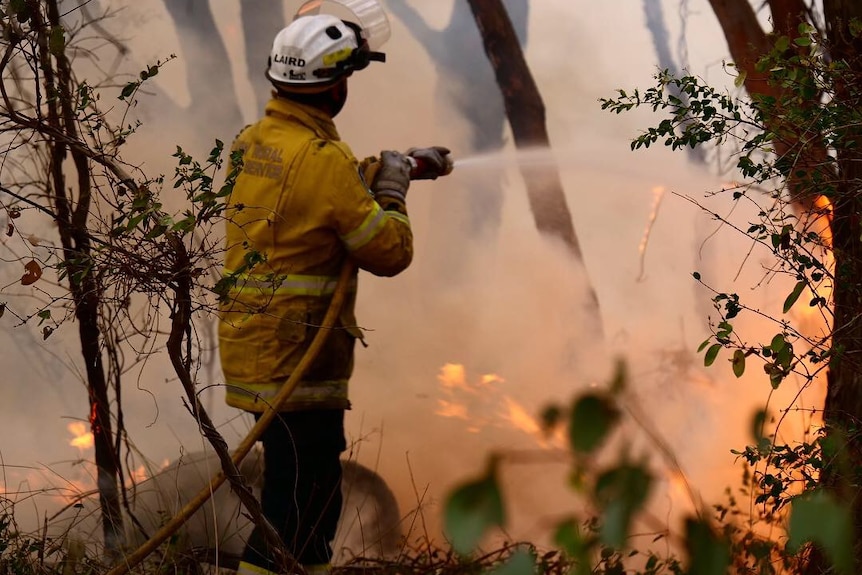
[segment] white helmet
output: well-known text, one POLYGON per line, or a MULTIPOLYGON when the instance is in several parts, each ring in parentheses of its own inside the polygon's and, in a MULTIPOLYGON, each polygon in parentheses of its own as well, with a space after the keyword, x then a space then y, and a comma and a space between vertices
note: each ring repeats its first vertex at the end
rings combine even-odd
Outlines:
POLYGON ((367 67, 370 61, 386 61, 383 53, 371 51, 358 25, 327 14, 316 14, 297 17, 275 37, 266 74, 269 80, 284 89, 307 92, 321 91, 355 71, 367 67))
POLYGON ((307 0, 298 9, 294 18, 310 15, 323 14, 330 14, 344 20, 358 24, 361 29, 361 37, 367 40, 370 50, 379 50, 390 37, 391 31, 388 17, 378 0, 307 0))

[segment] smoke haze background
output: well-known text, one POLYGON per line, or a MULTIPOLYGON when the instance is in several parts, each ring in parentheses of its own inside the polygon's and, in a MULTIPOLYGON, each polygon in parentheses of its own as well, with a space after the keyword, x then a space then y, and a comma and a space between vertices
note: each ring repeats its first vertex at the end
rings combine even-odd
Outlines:
MULTIPOLYGON (((660 149, 631 153, 628 142, 658 118, 640 111, 617 117, 600 110, 597 98, 613 96, 616 88, 650 87, 657 60, 642 8, 630 0, 544 0, 532 3, 526 56, 545 100, 550 136, 590 279, 562 246, 537 234, 509 134, 503 156, 512 162, 466 165, 445 179, 411 185, 408 204, 416 240, 416 256, 412 267, 393 280, 362 276, 357 314, 370 346, 358 349, 347 425, 353 456, 386 478, 405 512, 420 507, 428 534, 438 533, 442 498, 454 484, 481 471, 491 449, 550 449, 512 421, 512 401, 535 419, 549 402, 568 403, 575 394, 607 380, 615 357, 622 355, 628 362, 634 401, 677 456, 683 471, 709 502, 741 474, 729 450, 745 445, 751 416, 768 399, 768 381, 753 361, 743 379, 734 378, 724 355, 707 371, 695 349, 708 336, 707 315, 715 316, 706 293, 690 276, 696 270, 721 290, 738 292, 756 307, 778 313, 789 286, 777 279, 754 291, 770 254, 750 251, 745 239, 721 226, 674 193, 700 198, 732 176, 691 164, 685 155, 660 149), (475 179, 501 168, 505 179, 503 220, 496 234, 476 237, 468 227, 468 198, 475 179), (598 294, 607 345, 602 347, 587 327, 588 282, 598 294), (445 364, 460 364, 471 390, 445 388, 438 379, 445 364), (638 252, 659 188, 664 194, 644 255, 638 252), (442 416, 438 413, 444 401, 461 403, 473 419, 442 416), (490 373, 503 380, 481 386, 482 376, 490 373)), ((89 471, 76 460, 93 456, 70 445, 69 418, 86 419, 87 406, 74 325, 67 324, 44 343, 35 324, 16 328, 8 315, 0 320, 6 369, 0 451, 6 467, 5 490, 11 493, 40 476, 71 489, 87 485, 89 471)), ((464 156, 466 124, 439 96, 440 76, 423 48, 394 17, 386 65, 373 65, 350 79, 350 100, 335 124, 359 158, 385 150, 435 144, 449 145, 456 161, 464 156)), ((117 19, 106 23, 132 50, 119 69, 132 75, 149 62, 178 54, 155 78, 158 97, 141 97, 135 111, 146 123, 124 154, 151 175, 173 173, 173 153, 177 143, 202 158, 217 137, 229 143, 240 126, 223 126, 223 103, 234 96, 214 93, 191 114, 187 68, 198 63, 186 60, 164 4, 151 1, 125 4, 117 19)), ((207 447, 182 403, 183 392, 163 354, 127 376, 123 393, 127 427, 139 451, 158 468, 164 460, 207 447)), ((538 540, 574 500, 564 486, 567 468, 563 463, 506 465, 502 477, 513 512, 510 535, 538 540)), ((259 69, 248 74, 237 3, 210 2, 230 59, 221 68, 232 77, 245 123, 257 119, 255 90, 266 90, 263 55, 259 69)), ((714 84, 733 85, 721 66, 726 46, 706 0, 687 1, 688 70, 714 84)), ((203 399, 232 445, 248 430, 250 419, 223 405, 220 369, 210 356, 203 399)), ((661 484, 654 499, 662 513, 689 511, 690 504, 673 480, 661 484)), ((445 25, 451 1, 415 1, 411 4, 435 26, 445 25)), ((662 0, 672 47, 682 32, 678 1, 662 0)), ((775 330, 743 316, 735 325, 751 341, 772 336, 775 330)), ((770 400, 775 414, 797 392, 790 381, 770 400)), ((703 200, 719 213, 730 213, 729 197, 703 200)), ((742 206, 733 213, 744 224, 754 220, 756 211, 742 206)), ((6 264, 4 285, 16 282, 21 270, 6 264)), ((42 513, 52 503, 33 499, 24 508, 42 513)), ((791 418, 785 430, 791 435, 808 422, 791 418)), ((183 198, 172 198, 169 184, 162 199, 180 209, 183 198)), ((647 443, 632 425, 634 440, 647 449, 647 443)), ((286 15, 300 2, 285 2, 286 15)))

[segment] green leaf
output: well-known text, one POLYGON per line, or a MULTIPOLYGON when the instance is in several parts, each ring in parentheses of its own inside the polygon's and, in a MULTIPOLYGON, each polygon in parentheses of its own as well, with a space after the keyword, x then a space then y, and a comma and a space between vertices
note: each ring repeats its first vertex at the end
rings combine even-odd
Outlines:
POLYGON ((62 55, 65 49, 65 43, 64 30, 62 26, 56 26, 51 29, 49 37, 49 52, 56 56, 62 55))
POLYGON ((571 556, 576 556, 580 554, 585 547, 577 519, 573 517, 565 520, 558 524, 554 534, 553 540, 555 545, 571 556))
POLYGON ((721 344, 716 343, 711 346, 707 351, 704 358, 704 366, 708 367, 712 365, 716 359, 719 352, 722 348, 721 344))
POLYGON ((787 297, 784 303, 783 308, 783 313, 787 313, 797 301, 806 285, 805 281, 800 280, 796 285, 791 293, 787 297))
POLYGON ((705 522, 689 518, 686 522, 686 533, 685 544, 688 552, 689 560, 688 573, 700 575, 726 575, 731 559, 727 542, 717 537, 709 525, 705 522))
POLYGON ((745 369, 745 362, 746 358, 745 354, 743 350, 738 349, 734 352, 731 364, 732 362, 732 369, 734 374, 737 378, 741 377, 744 373, 745 369))
POLYGON ((485 475, 476 480, 463 484, 452 492, 445 503, 444 512, 444 528, 452 543, 453 548, 460 554, 468 554, 476 547, 487 530, 494 526, 503 526, 505 519, 502 497, 496 477, 497 460, 492 457, 485 475))
POLYGON ((770 346, 771 350, 775 353, 780 352, 786 346, 786 341, 783 334, 776 334, 771 341, 770 346))
POLYGON ((536 558, 534 554, 527 550, 523 549, 519 549, 504 563, 489 572, 489 575, 534 575, 537 571, 536 558))
POLYGON ((789 369, 791 366, 795 357, 795 356, 792 344, 787 344, 782 347, 776 355, 776 359, 775 361, 777 365, 782 366, 789 369))
POLYGON ((136 82, 129 82, 123 88, 119 97, 120 100, 123 100, 131 96, 135 91, 140 84, 136 82))
POLYGON ((709 344, 711 340, 711 338, 707 338, 705 341, 700 344, 697 350, 697 354, 703 351, 709 344))
POLYGON ((744 85, 745 81, 746 81, 747 75, 746 71, 741 70, 734 79, 734 83, 735 87, 740 88, 744 85))
POLYGON ((147 68, 147 70, 141 71, 140 76, 141 80, 144 81, 158 74, 159 70, 158 66, 152 65, 147 68))
POLYGON ((143 236, 148 239, 153 239, 158 237, 162 235, 167 231, 168 227, 163 224, 157 224, 148 232, 143 236))
POLYGON ((615 424, 619 416, 618 409, 606 398, 592 393, 581 397, 576 400, 570 415, 569 428, 569 437, 572 449, 583 454, 588 454, 595 450, 604 440, 615 424))
POLYGON ((822 547, 838 572, 848 574, 853 572, 853 525, 849 507, 840 504, 828 493, 823 490, 797 497, 792 501, 789 528, 788 548, 794 552, 798 552, 804 543, 813 542, 822 547))
POLYGON ((760 451, 768 451, 771 441, 764 433, 765 425, 768 414, 765 410, 758 410, 753 417, 752 422, 751 432, 757 446, 760 451))
POLYGON ((582 533, 579 521, 576 517, 569 517, 557 525, 554 535, 554 544, 566 554, 568 561, 576 566, 575 571, 569 571, 573 575, 592 575, 590 567, 592 561, 593 549, 598 542, 596 538, 588 534, 582 533))
POLYGON ((621 360, 618 360, 615 365, 615 371, 609 385, 609 390, 613 396, 617 396, 625 391, 626 385, 628 380, 627 367, 625 362, 621 360))
POLYGON ((786 374, 782 369, 778 367, 773 363, 769 363, 764 366, 765 371, 769 376, 772 389, 777 389, 781 384, 785 378, 786 374))
POLYGON ((140 213, 130 218, 129 219, 126 225, 126 230, 131 230, 137 227, 140 223, 142 221, 147 217, 147 213, 143 212, 145 213, 140 213))
POLYGON ((193 230, 196 223, 196 219, 194 215, 189 215, 175 223, 171 228, 171 231, 180 232, 184 234, 189 232, 193 230))
POLYGON ((615 549, 623 549, 627 540, 632 520, 634 516, 643 506, 647 500, 653 479, 647 468, 643 465, 633 465, 625 463, 600 475, 596 482, 596 497, 602 507, 603 512, 600 533, 602 541, 607 545, 615 549))

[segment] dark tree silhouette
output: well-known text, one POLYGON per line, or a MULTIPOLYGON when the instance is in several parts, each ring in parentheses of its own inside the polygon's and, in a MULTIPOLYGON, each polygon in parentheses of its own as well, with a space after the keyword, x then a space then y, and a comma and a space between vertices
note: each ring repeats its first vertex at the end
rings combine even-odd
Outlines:
MULTIPOLYGON (((439 98, 469 122, 469 149, 464 151, 469 154, 500 150, 504 144, 503 136, 506 117, 502 96, 484 49, 482 38, 476 26, 467 0, 456 0, 447 26, 439 30, 432 28, 416 10, 404 0, 388 0, 387 5, 393 14, 399 18, 426 50, 438 67, 439 78, 437 92, 439 98)), ((469 195, 470 228, 476 236, 495 232, 501 221, 502 203, 501 181, 498 175, 479 179, 469 195)), ((504 4, 522 46, 526 45, 528 37, 529 0, 504 0, 504 4)))
MULTIPOLYGON (((652 36, 658 62, 658 67, 663 70, 667 70, 675 76, 679 76, 685 63, 677 64, 670 46, 670 36, 665 24, 664 12, 662 7, 661 0, 643 0, 643 8, 647 26, 652 36)), ((688 148, 686 152, 693 163, 702 164, 706 163, 705 147, 699 146, 694 148, 688 148)), ((676 87, 671 87, 672 94, 687 105, 689 100, 688 96, 676 87)))
MULTIPOLYGON (((240 109, 238 105, 227 50, 222 40, 207 0, 171 0, 164 3, 176 27, 182 52, 182 57, 189 71, 187 79, 192 102, 190 109, 193 118, 206 119, 207 108, 214 109, 205 105, 217 98, 220 122, 238 131, 242 124, 240 109)), ((202 124, 195 122, 196 125, 206 125, 212 122, 208 121, 202 124)))
POLYGON ((264 76, 273 38, 286 23, 286 16, 282 12, 279 3, 274 3, 270 0, 241 0, 240 5, 243 31, 245 43, 245 55, 249 82, 253 88, 256 100, 256 113, 261 114, 270 96, 270 85, 264 76))

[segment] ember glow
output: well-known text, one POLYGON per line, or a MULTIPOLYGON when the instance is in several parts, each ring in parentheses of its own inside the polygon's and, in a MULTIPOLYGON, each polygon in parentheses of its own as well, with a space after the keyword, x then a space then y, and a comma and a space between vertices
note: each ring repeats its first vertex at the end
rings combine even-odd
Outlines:
POLYGON ((651 232, 658 215, 659 209, 665 194, 666 190, 664 186, 657 186, 652 189, 653 197, 653 202, 650 214, 640 243, 638 247, 638 251, 640 259, 640 269, 638 277, 638 281, 642 281, 645 277, 645 267, 644 262, 647 248, 651 232))
POLYGON ((820 235, 824 243, 827 247, 831 247, 832 243, 832 236, 831 227, 833 211, 833 207, 829 199, 825 196, 821 195, 815 201, 815 206, 816 210, 820 215, 814 220, 814 231, 820 235))

